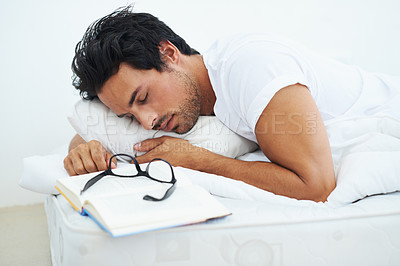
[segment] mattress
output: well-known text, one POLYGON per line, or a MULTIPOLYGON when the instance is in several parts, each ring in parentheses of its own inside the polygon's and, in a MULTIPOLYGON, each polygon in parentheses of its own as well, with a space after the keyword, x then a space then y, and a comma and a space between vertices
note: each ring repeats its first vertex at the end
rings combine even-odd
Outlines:
POLYGON ((197 265, 368 265, 400 265, 400 191, 388 194, 371 196, 340 208, 330 208, 323 204, 299 204, 280 201, 265 202, 261 201, 215 197, 232 211, 233 215, 220 219, 216 219, 203 223, 117 238, 113 238, 103 231, 88 217, 79 215, 62 196, 49 195, 45 203, 48 222, 52 260, 53 265, 158 265, 162 266, 197 265))

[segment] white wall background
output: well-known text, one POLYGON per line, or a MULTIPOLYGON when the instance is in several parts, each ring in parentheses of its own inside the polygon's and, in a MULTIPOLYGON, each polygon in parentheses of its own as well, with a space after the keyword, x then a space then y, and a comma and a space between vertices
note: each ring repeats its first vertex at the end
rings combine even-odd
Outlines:
MULTIPOLYGON (((18 185, 22 170, 22 158, 34 155, 44 155, 59 151, 75 134, 65 118, 74 103, 80 98, 71 84, 71 72, 70 67, 75 45, 81 38, 87 26, 92 22, 119 7, 132 2, 119 0, 74 0, 64 1, 40 0, 36 1, 22 0, 1 0, 0 11, 0 102, 1 109, 0 122, 1 129, 0 134, 1 145, 0 160, 0 207, 6 206, 30 204, 43 201, 44 196, 22 189, 18 185)), ((202 52, 219 36, 227 33, 253 31, 279 32, 325 55, 353 64, 359 65, 367 70, 400 75, 400 1, 396 0, 206 0, 199 1, 181 0, 137 0, 135 6, 136 11, 148 12, 156 15, 180 35, 192 46, 202 52)))

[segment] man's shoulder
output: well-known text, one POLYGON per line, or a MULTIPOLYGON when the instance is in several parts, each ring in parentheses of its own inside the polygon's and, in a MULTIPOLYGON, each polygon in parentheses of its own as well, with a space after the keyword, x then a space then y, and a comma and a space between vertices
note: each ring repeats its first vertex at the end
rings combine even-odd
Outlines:
POLYGON ((221 52, 225 52, 225 53, 233 50, 247 43, 258 40, 262 39, 266 40, 269 36, 265 34, 245 33, 237 33, 235 34, 224 35, 215 40, 215 41, 209 48, 206 52, 206 54, 218 52, 221 53, 221 52))
POLYGON ((293 51, 294 44, 288 39, 281 35, 274 33, 237 33, 223 36, 216 40, 204 54, 205 61, 210 65, 216 67, 225 62, 240 51, 244 51, 245 55, 247 50, 255 48, 264 54, 269 52, 273 53, 277 51, 286 51, 288 52, 293 51))

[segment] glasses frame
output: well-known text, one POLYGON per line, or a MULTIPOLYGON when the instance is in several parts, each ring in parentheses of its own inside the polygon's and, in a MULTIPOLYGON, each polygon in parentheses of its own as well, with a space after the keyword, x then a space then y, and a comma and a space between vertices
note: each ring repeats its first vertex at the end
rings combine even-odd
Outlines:
POLYGON ((172 165, 167 161, 163 159, 159 158, 155 158, 150 161, 147 166, 145 172, 141 169, 139 164, 134 157, 127 154, 114 154, 110 159, 108 168, 104 171, 95 176, 89 180, 87 182, 83 188, 80 193, 81 195, 101 179, 106 176, 115 176, 123 178, 134 178, 139 176, 143 176, 160 183, 167 183, 172 185, 169 187, 161 198, 157 198, 149 195, 145 195, 142 200, 153 201, 161 201, 167 199, 174 191, 176 187, 176 180, 172 165), (125 156, 131 158, 135 165, 136 169, 138 173, 134 175, 121 175, 113 173, 111 167, 112 159, 119 156, 125 156), (153 161, 162 161, 168 164, 171 170, 172 176, 171 181, 165 181, 154 178, 149 175, 149 167, 153 161))

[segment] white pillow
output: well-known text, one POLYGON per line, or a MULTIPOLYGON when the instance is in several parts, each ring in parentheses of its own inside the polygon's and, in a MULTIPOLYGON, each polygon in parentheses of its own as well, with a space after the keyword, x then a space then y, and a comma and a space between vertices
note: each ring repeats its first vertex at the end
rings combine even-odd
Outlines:
POLYGON ((353 153, 343 158, 342 162, 338 171, 337 187, 331 194, 328 199, 328 204, 332 207, 336 207, 348 204, 368 196, 392 192, 400 190, 400 151, 394 151, 392 152, 363 152, 353 153))
POLYGON ((67 172, 64 168, 63 161, 66 155, 64 154, 50 154, 52 155, 40 156, 34 156, 28 157, 23 159, 22 175, 19 181, 19 185, 24 188, 36 192, 46 194, 60 194, 55 188, 56 181, 58 178, 67 177, 69 176, 67 172))
POLYGON ((81 100, 76 103, 72 115, 68 118, 70 123, 79 135, 87 142, 91 140, 99 140, 107 150, 113 154, 120 153, 125 153, 133 156, 135 152, 133 149, 133 145, 144 140, 151 138, 165 136, 169 136, 187 139, 191 144, 205 148, 217 154, 229 157, 234 158, 255 150, 258 147, 257 144, 242 137, 233 132, 224 125, 214 116, 200 116, 194 127, 188 132, 184 134, 151 130, 146 130, 136 121, 129 118, 119 118, 108 108, 98 100, 96 99, 91 101, 81 100))
POLYGON ((382 116, 364 117, 343 119, 334 123, 326 126, 330 141, 334 160, 337 186, 328 198, 327 205, 333 207, 338 207, 349 204, 365 197, 378 194, 400 191, 400 121, 390 117, 382 116))

